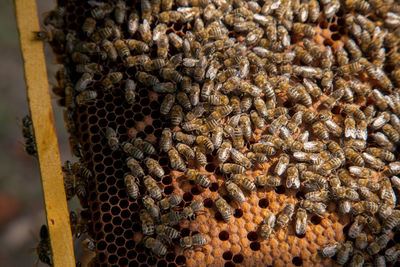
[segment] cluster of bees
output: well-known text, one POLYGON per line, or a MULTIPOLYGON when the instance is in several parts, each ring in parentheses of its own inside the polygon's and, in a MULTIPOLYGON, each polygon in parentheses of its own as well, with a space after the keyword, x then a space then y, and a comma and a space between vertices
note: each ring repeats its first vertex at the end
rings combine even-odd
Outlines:
MULTIPOLYGON (((377 255, 388 244, 392 230, 400 225, 400 212, 396 207, 396 194, 400 189, 400 164, 396 150, 400 137, 400 97, 398 87, 400 80, 399 55, 400 5, 391 1, 337 0, 283 0, 279 1, 205 0, 145 0, 134 6, 129 6, 123 1, 102 3, 92 0, 90 14, 86 17, 79 31, 64 29, 65 8, 61 7, 45 16, 48 29, 37 33, 37 38, 50 42, 67 67, 58 72, 59 85, 52 91, 64 98, 66 127, 71 134, 70 143, 75 156, 82 157, 80 145, 75 136, 74 109, 96 101, 98 90, 86 88, 94 82, 105 94, 121 84, 127 104, 135 104, 138 86, 163 95, 160 112, 172 126, 163 130, 157 147, 139 137, 120 143, 117 129, 106 127, 103 135, 110 149, 123 151, 128 172, 124 176, 126 191, 132 200, 138 199, 141 186, 146 192, 141 198, 144 207, 139 211, 145 246, 158 256, 167 254, 167 244, 178 240, 183 249, 204 245, 208 240, 200 234, 183 237, 173 226, 183 219, 195 220, 203 205, 199 200, 179 209, 182 198, 176 194, 165 196, 154 178, 161 179, 166 174, 153 155, 167 153, 171 169, 182 172, 184 177, 207 191, 212 181, 201 169, 211 162, 217 162, 226 192, 240 206, 253 191, 284 187, 291 191, 302 193, 300 201, 286 204, 278 214, 268 213, 259 229, 260 237, 267 238, 277 229, 294 225, 296 235, 304 236, 310 215, 323 216, 327 211, 328 204, 334 201, 337 213, 351 217, 351 224, 344 243, 330 243, 319 253, 324 257, 335 257, 338 264, 385 266, 386 262, 395 262, 400 254, 400 247, 396 245, 377 255), (319 23, 332 21, 339 16, 340 30, 344 37, 334 45, 317 41, 319 23), (113 68, 104 68, 109 62, 118 62, 123 69, 134 68, 133 76, 113 68), (254 178, 249 173, 261 169, 261 174, 254 178), (174 29, 175 25, 182 25, 181 32, 174 29)), ((76 194, 84 207, 87 181, 92 175, 82 162, 64 164, 66 192, 69 198, 76 194)), ((216 208, 225 222, 230 222, 234 209, 222 195, 213 200, 216 208)))

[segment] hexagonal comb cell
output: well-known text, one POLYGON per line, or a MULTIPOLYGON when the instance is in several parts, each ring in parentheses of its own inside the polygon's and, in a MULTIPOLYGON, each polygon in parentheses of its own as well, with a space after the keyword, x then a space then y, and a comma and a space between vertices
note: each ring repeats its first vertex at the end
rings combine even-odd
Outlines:
POLYGON ((396 262, 400 254, 397 229, 393 235, 392 230, 400 225, 400 215, 396 205, 396 196, 400 187, 397 144, 400 130, 398 44, 399 5, 373 1, 272 1, 146 0, 142 1, 75 2, 59 1, 58 9, 46 15, 44 23, 51 30, 41 32, 42 39, 49 41, 63 66, 57 75, 59 84, 53 91, 61 98, 59 103, 66 107, 65 118, 73 152, 80 160, 64 167, 65 177, 74 177, 72 185, 87 213, 88 234, 94 240, 96 256, 93 261, 101 265, 160 266, 318 266, 349 263, 358 266, 375 261, 396 262))

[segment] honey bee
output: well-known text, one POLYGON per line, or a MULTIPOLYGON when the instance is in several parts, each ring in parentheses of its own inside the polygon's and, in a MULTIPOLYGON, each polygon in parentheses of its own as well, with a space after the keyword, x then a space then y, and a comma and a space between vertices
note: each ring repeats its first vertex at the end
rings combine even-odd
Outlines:
POLYGON ((167 251, 167 249, 166 247, 160 240, 152 238, 153 237, 145 237, 144 242, 146 248, 151 249, 151 251, 155 254, 159 256, 163 256, 166 255, 167 251))
POLYGON ((365 218, 362 216, 359 215, 355 217, 354 220, 353 224, 350 226, 349 231, 348 233, 349 237, 353 238, 357 238, 359 234, 360 234, 363 229, 365 222, 365 218))
POLYGON ((121 81, 123 77, 122 73, 120 72, 111 72, 106 75, 106 76, 101 82, 102 85, 105 90, 109 90, 115 84, 121 81))
POLYGON ((145 235, 149 235, 149 236, 154 234, 155 227, 154 222, 147 210, 143 209, 141 210, 140 211, 140 220, 142 224, 142 233, 145 235))
POLYGON ((360 63, 358 62, 355 62, 340 66, 337 70, 337 74, 342 76, 347 75, 352 75, 356 74, 361 71, 362 71, 363 67, 364 66, 360 63))
POLYGON ((298 57, 304 64, 309 65, 310 65, 313 60, 313 57, 303 48, 299 46, 297 46, 295 47, 296 57, 298 57))
POLYGON ((266 187, 264 186, 275 187, 280 186, 282 183, 281 178, 277 176, 265 175, 260 175, 256 177, 255 183, 259 186, 266 187))
POLYGON ((296 217, 295 230, 297 235, 304 235, 306 231, 307 221, 307 214, 305 209, 299 208, 296 213, 296 217))
POLYGON ((171 212, 163 214, 161 217, 161 220, 160 220, 162 224, 170 225, 176 225, 182 218, 183 220, 183 215, 181 212, 177 211, 171 211, 171 212))
POLYGON ((326 211, 326 205, 323 203, 317 202, 313 202, 309 200, 301 200, 300 203, 300 207, 311 213, 315 213, 321 215, 325 213, 326 211))
POLYGON ((190 146, 196 141, 196 137, 194 135, 186 134, 182 132, 178 131, 180 132, 174 132, 173 137, 175 141, 180 142, 186 144, 190 146))
POLYGON ((163 128, 165 129, 163 130, 160 138, 159 145, 162 151, 164 152, 168 152, 172 147, 172 133, 171 129, 167 128, 163 128))
POLYGON ((400 135, 398 131, 391 125, 390 124, 386 124, 382 126, 382 131, 390 140, 391 141, 397 143, 400 139, 400 135))
POLYGON ((142 200, 143 204, 146 209, 152 218, 157 221, 159 218, 160 214, 160 210, 158 206, 156 205, 154 201, 150 196, 146 195, 142 198, 142 200))
POLYGON ((160 239, 164 239, 168 238, 171 239, 175 239, 179 237, 179 232, 175 229, 166 225, 160 224, 161 225, 157 225, 156 228, 157 237, 162 238, 160 239))
POLYGON ((292 203, 288 203, 283 209, 278 216, 276 220, 276 226, 280 228, 286 227, 292 218, 294 213, 295 205, 292 203))
POLYGON ((357 215, 362 213, 366 213, 376 214, 374 213, 378 212, 379 206, 375 202, 363 200, 359 202, 354 205, 352 210, 354 215, 357 215))
POLYGON ((130 174, 126 173, 124 176, 124 181, 128 195, 133 199, 137 199, 139 195, 139 190, 138 183, 139 185, 139 180, 130 174))
POLYGON ((123 142, 121 146, 123 151, 136 159, 140 160, 144 158, 144 155, 142 151, 137 147, 128 142, 123 142))
POLYGON ((318 122, 315 122, 312 126, 314 134, 318 136, 320 138, 324 140, 328 140, 329 138, 329 134, 327 130, 325 128, 322 123, 318 122))
POLYGON ((336 258, 337 263, 341 265, 345 264, 349 260, 351 255, 353 252, 353 245, 351 241, 347 241, 338 249, 337 254, 337 260, 336 258))
POLYGON ((116 40, 114 43, 114 46, 119 56, 124 60, 130 56, 131 56, 130 51, 128 47, 124 41, 120 40, 116 40))
POLYGON ((151 197, 157 200, 160 200, 162 197, 162 191, 158 184, 156 182, 151 176, 148 175, 143 177, 143 182, 147 190, 151 197))
POLYGON ((163 169, 157 161, 151 158, 145 158, 144 161, 145 164, 148 169, 150 174, 154 175, 159 178, 161 178, 163 177, 165 173, 163 169))
POLYGON ((287 172, 286 187, 289 188, 298 189, 300 186, 299 172, 297 168, 294 166, 289 166, 287 170, 287 172))
POLYGON ((305 194, 305 198, 308 200, 316 202, 326 202, 330 199, 330 195, 329 191, 323 190, 321 191, 319 191, 309 192, 305 194))
POLYGON ((186 169, 186 165, 184 161, 181 157, 176 149, 172 147, 168 152, 168 155, 170 163, 172 169, 176 170, 185 171, 186 169))
POLYGON ((196 211, 197 212, 203 207, 203 203, 199 201, 192 201, 190 205, 184 208, 182 212, 184 218, 191 220, 195 220, 196 215, 196 211))
POLYGON ((367 235, 363 232, 361 232, 357 237, 355 241, 355 246, 357 249, 364 250, 368 245, 368 239, 367 235))
POLYGON ((111 150, 115 151, 116 150, 119 148, 119 139, 118 139, 116 131, 110 127, 107 127, 106 130, 105 134, 107 141, 108 144, 111 150))
POLYGON ((194 182, 204 188, 206 188, 210 186, 211 182, 208 177, 204 174, 199 173, 197 170, 193 169, 186 169, 184 175, 185 173, 185 178, 194 182))
POLYGON ((371 232, 371 233, 375 234, 379 234, 380 233, 382 229, 381 225, 377 219, 375 217, 371 216, 366 216, 366 223, 369 228, 371 232))
POLYGON ((87 17, 84 22, 82 26, 82 32, 88 37, 93 33, 96 27, 96 20, 92 18, 88 17, 87 17))
POLYGON ((377 254, 382 248, 385 248, 390 239, 390 236, 386 234, 383 234, 378 237, 372 242, 371 242, 367 248, 367 251, 370 256, 377 254))
POLYGON ((320 252, 321 256, 325 258, 330 258, 334 256, 337 252, 339 248, 340 249, 342 245, 340 243, 336 242, 334 243, 328 244, 324 246, 320 252))
POLYGON ((264 218, 263 222, 260 227, 259 232, 260 232, 260 236, 263 238, 269 237, 269 236, 274 230, 276 220, 276 216, 271 212, 269 212, 267 216, 264 218))
POLYGON ((309 24, 297 23, 297 22, 293 24, 293 29, 294 33, 298 34, 302 34, 306 37, 314 37, 316 33, 312 26, 308 25, 309 24))
POLYGON ((215 205, 218 211, 222 216, 222 217, 225 222, 229 222, 231 218, 233 211, 232 212, 232 207, 227 203, 225 199, 224 199, 220 196, 218 196, 215 200, 215 205))
POLYGON ((252 165, 251 161, 244 155, 240 152, 237 150, 233 148, 230 149, 231 155, 231 159, 236 163, 240 165, 241 165, 247 169, 249 169, 252 165))
POLYGON ((362 156, 357 152, 351 148, 350 147, 346 147, 345 149, 344 147, 344 151, 346 158, 353 164, 362 167, 364 166, 364 160, 362 156))
POLYGON ((245 199, 244 195, 241 189, 233 182, 229 180, 228 179, 225 183, 225 186, 229 195, 231 195, 233 199, 240 203, 242 203, 246 200, 245 199))
POLYGON ((164 198, 159 201, 159 205, 162 210, 166 210, 171 209, 179 205, 182 201, 182 197, 178 195, 174 194, 173 194, 169 196, 164 198))
POLYGON ((40 229, 40 233, 39 236, 40 238, 39 243, 35 249, 35 251, 38 257, 38 260, 50 266, 54 265, 53 264, 51 251, 51 247, 49 234, 48 229, 46 225, 42 225, 40 229))
POLYGON ((144 176, 144 171, 140 165, 138 161, 131 157, 128 157, 126 161, 127 166, 131 171, 133 175, 133 176, 137 177, 140 176, 144 176))
POLYGON ((212 142, 208 137, 204 136, 197 136, 196 138, 196 142, 201 148, 205 149, 206 152, 212 152, 214 150, 214 146, 212 142))
POLYGON ((279 158, 277 165, 275 166, 274 173, 279 176, 280 176, 285 172, 290 160, 288 155, 286 154, 282 154, 279 158))
POLYGON ((373 156, 366 152, 364 152, 363 151, 362 156, 365 162, 371 166, 373 168, 378 170, 382 170, 385 166, 385 163, 381 160, 380 159, 373 156))
POLYGON ((179 105, 174 105, 171 110, 170 114, 171 124, 174 126, 180 125, 183 120, 183 110, 181 106, 179 105))
POLYGON ((134 10, 129 14, 127 26, 128 32, 130 35, 134 35, 138 29, 139 25, 139 18, 138 14, 136 10, 134 10))
POLYGON ((206 244, 207 244, 207 239, 204 235, 200 234, 195 234, 195 235, 183 237, 180 241, 180 244, 183 249, 186 249, 194 247, 203 246, 206 244))
POLYGON ((322 90, 318 87, 318 85, 314 83, 310 80, 306 78, 304 78, 303 81, 304 86, 307 91, 312 97, 316 99, 320 98, 322 94, 322 90))

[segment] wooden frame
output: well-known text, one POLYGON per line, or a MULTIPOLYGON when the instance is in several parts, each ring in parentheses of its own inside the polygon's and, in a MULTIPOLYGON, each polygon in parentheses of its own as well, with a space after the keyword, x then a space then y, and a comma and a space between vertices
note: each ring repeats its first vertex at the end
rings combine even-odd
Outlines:
POLYGON ((20 43, 24 67, 28 101, 36 139, 43 191, 51 243, 54 266, 75 266, 75 262, 72 237, 69 220, 69 216, 64 188, 58 144, 54 123, 53 113, 50 98, 46 68, 42 42, 35 40, 33 32, 40 30, 36 4, 35 0, 15 0, 15 10, 20 43))

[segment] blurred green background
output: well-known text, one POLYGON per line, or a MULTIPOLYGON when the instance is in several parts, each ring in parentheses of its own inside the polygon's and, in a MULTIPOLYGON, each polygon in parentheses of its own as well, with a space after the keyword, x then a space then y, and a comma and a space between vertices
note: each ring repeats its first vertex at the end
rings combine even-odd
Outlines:
MULTIPOLYGON (((0 234, 0 260, 1 266, 34 266, 37 257, 33 249, 37 246, 40 226, 45 222, 45 216, 39 169, 36 159, 28 155, 24 151, 23 140, 21 132, 21 118, 29 112, 26 97, 26 91, 22 61, 21 57, 14 11, 14 5, 12 0, 0 0, 0 84, 2 95, 0 99, 0 234)), ((52 99, 62 162, 72 157, 67 142, 68 137, 64 128, 62 110, 56 103, 56 97, 52 99)), ((56 63, 49 46, 44 44, 50 86, 56 83, 55 73, 59 67, 56 63)), ((39 15, 54 8, 56 4, 55 0, 37 0, 39 15)), ((37 266, 45 266, 41 264, 37 266)))

